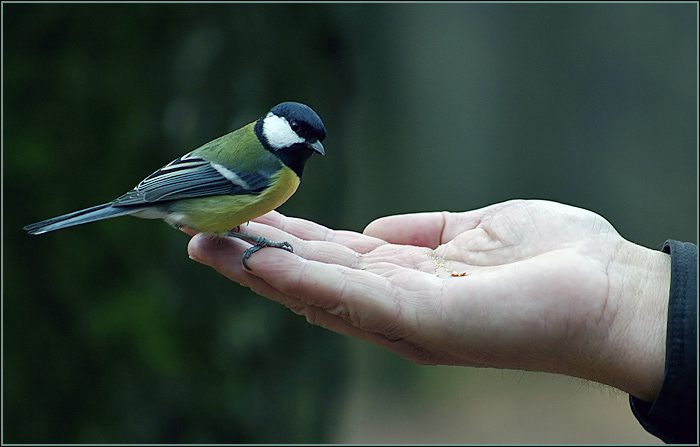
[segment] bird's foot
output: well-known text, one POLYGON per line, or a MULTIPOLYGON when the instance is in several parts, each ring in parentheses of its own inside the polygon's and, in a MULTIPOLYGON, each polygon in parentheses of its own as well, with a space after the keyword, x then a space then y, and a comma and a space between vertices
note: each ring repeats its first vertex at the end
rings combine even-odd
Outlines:
POLYGON ((271 241, 262 237, 244 234, 233 231, 229 231, 224 235, 237 238, 253 244, 253 246, 245 250, 242 257, 242 261, 243 265, 247 270, 251 270, 247 263, 247 259, 254 253, 262 248, 267 247, 279 248, 284 249, 290 252, 293 252, 293 248, 289 242, 279 242, 271 241))

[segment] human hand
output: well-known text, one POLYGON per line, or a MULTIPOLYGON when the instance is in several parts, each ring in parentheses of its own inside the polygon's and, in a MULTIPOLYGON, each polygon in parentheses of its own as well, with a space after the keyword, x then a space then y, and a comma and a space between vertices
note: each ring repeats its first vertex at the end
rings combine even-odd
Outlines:
POLYGON ((331 230, 314 223, 273 212, 258 219, 241 230, 273 240, 291 242, 295 254, 277 250, 262 250, 247 260, 252 270, 243 269, 240 258, 246 245, 238 240, 195 236, 188 247, 191 258, 211 266, 229 278, 305 316, 309 322, 337 332, 373 342, 418 363, 508 368, 560 373, 609 384, 645 400, 653 400, 663 379, 666 317, 670 279, 670 260, 666 254, 635 245, 622 238, 606 220, 592 212, 557 203, 542 201, 510 201, 463 213, 438 212, 392 216, 373 221, 363 233, 331 230))

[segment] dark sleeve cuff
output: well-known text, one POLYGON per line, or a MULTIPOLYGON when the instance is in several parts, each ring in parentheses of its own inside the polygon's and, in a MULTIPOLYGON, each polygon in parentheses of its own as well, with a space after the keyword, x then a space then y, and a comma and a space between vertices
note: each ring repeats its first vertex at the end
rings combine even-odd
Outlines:
POLYGON ((653 403, 648 403, 630 395, 630 403, 632 411, 642 426, 650 433, 667 443, 682 443, 697 444, 697 427, 698 423, 697 406, 697 277, 697 247, 693 244, 669 240, 664 244, 663 251, 671 255, 671 283, 668 314, 666 352, 664 379, 660 390, 653 403))

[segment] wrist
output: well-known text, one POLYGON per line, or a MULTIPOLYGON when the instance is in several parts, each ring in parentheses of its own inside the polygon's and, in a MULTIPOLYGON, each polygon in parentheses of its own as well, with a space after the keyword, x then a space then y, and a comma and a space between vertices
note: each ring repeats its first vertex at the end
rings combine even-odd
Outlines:
POLYGON ((653 401, 663 381, 665 360, 668 307, 670 288, 671 264, 670 256, 662 252, 646 248, 624 240, 619 244, 608 269, 609 288, 608 302, 614 306, 614 312, 604 349, 600 355, 602 377, 597 380, 620 389, 644 401, 653 401))

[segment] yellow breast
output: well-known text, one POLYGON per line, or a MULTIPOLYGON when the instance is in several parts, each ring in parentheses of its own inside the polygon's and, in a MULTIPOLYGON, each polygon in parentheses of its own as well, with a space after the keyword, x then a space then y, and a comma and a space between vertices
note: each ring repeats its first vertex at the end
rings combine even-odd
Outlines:
POLYGON ((177 219, 177 223, 199 232, 221 234, 279 207, 291 197, 298 188, 300 181, 299 177, 290 169, 285 166, 272 176, 270 187, 261 193, 257 194, 212 196, 207 198, 189 199, 178 202, 176 213, 180 214, 177 219))

